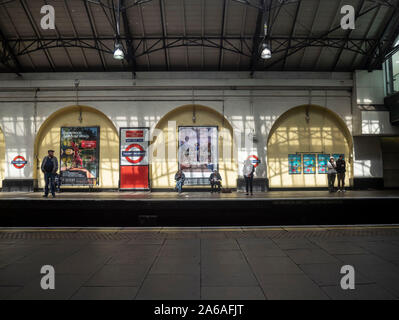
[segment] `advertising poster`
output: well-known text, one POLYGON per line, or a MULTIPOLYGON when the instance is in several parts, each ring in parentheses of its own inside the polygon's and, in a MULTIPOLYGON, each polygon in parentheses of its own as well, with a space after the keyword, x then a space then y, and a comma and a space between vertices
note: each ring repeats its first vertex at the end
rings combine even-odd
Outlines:
POLYGON ((63 127, 61 130, 61 146, 60 173, 62 184, 71 186, 78 185, 98 185, 99 169, 99 127, 63 127))
POLYGON ((178 133, 179 145, 178 153, 179 161, 179 167, 184 173, 186 177, 186 185, 205 185, 209 184, 209 177, 213 170, 218 168, 218 127, 179 127, 179 135, 178 133))
POLYGON ((318 154, 318 173, 321 174, 326 174, 328 173, 328 169, 327 165, 329 161, 330 157, 330 155, 326 154, 318 154))
POLYGON ((305 154, 303 157, 304 170, 304 174, 316 174, 316 155, 314 154, 305 154))
POLYGON ((289 173, 290 175, 301 174, 302 172, 302 162, 301 155, 291 154, 292 155, 288 155, 289 169, 289 173))
POLYGON ((145 190, 149 189, 149 156, 148 152, 149 140, 149 128, 120 128, 120 189, 125 190, 145 190))

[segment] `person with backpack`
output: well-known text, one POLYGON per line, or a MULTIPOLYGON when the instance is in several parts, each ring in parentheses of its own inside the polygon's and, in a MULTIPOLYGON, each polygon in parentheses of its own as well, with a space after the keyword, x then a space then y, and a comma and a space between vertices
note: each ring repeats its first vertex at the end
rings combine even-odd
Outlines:
POLYGON ((56 157, 54 155, 54 150, 48 150, 48 155, 44 157, 44 158, 41 165, 41 169, 44 175, 45 183, 45 193, 43 197, 47 198, 50 190, 54 199, 56 197, 55 192, 55 177, 58 171, 58 161, 56 157), (50 184, 50 189, 49 187, 50 184))

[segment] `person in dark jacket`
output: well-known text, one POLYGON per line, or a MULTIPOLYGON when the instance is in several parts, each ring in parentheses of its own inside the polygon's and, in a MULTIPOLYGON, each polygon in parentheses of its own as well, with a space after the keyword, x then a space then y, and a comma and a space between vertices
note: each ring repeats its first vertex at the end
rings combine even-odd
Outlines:
POLYGON ((45 181, 45 192, 44 197, 48 198, 49 190, 49 186, 50 184, 50 188, 53 198, 55 198, 55 177, 58 171, 58 161, 56 157, 54 155, 54 150, 48 150, 48 154, 43 160, 41 165, 41 169, 44 175, 45 181))
POLYGON ((345 192, 345 187, 346 169, 346 163, 342 155, 341 155, 337 161, 336 164, 336 168, 338 180, 338 192, 345 192))
POLYGON ((179 170, 176 174, 175 176, 176 186, 175 190, 176 190, 180 193, 182 193, 182 188, 184 184, 185 180, 185 174, 181 171, 183 170, 179 170))
POLYGON ((220 193, 221 191, 221 184, 222 178, 218 171, 216 170, 215 169, 211 175, 210 175, 209 179, 211 186, 211 193, 216 192, 220 193), (217 187, 217 192, 216 190, 217 187))

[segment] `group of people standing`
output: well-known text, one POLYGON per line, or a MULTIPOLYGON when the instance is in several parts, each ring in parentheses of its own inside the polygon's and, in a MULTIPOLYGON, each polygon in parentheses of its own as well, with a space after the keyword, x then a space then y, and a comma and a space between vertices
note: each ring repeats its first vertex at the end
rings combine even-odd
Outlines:
POLYGON ((328 186, 330 193, 335 192, 335 181, 337 177, 338 179, 338 192, 345 192, 345 188, 346 168, 346 163, 342 156, 342 154, 336 162, 334 157, 331 157, 329 162, 328 163, 328 186))

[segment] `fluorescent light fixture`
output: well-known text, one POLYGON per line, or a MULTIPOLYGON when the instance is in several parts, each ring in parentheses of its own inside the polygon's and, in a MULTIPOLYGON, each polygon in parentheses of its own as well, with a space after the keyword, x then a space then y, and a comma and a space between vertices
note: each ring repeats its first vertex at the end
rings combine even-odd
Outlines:
POLYGON ((113 55, 114 59, 119 60, 123 60, 124 58, 124 54, 122 45, 118 43, 116 43, 115 46, 114 57, 113 55))
POLYGON ((261 58, 265 60, 270 59, 272 57, 272 53, 270 48, 269 47, 265 42, 262 46, 261 58))

